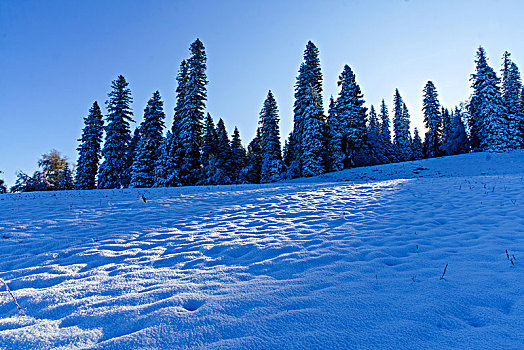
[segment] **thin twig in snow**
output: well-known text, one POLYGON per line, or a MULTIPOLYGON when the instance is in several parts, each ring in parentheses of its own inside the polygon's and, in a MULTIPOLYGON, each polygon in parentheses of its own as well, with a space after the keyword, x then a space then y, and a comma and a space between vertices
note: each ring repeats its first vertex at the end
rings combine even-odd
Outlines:
POLYGON ((18 303, 15 297, 8 286, 6 282, 2 279, 0 279, 0 280, 5 286, 7 290, 10 294, 12 297, 15 303, 19 310, 21 310, 22 309, 18 303))

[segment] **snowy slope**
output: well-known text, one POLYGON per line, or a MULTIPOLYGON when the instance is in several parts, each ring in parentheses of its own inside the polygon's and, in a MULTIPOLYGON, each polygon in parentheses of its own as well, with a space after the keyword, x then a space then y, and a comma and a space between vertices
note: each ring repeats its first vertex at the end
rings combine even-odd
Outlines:
POLYGON ((309 179, 274 184, 184 188, 12 194, 0 196, 0 277, 6 281, 23 309, 19 311, 4 286, 0 290, 0 349, 95 348, 99 349, 228 348, 392 348, 490 348, 523 349, 524 341, 524 152, 499 154, 481 153, 343 171, 309 179), (515 257, 514 264, 507 259, 506 252, 515 257), (447 263, 446 275, 440 279, 447 263))

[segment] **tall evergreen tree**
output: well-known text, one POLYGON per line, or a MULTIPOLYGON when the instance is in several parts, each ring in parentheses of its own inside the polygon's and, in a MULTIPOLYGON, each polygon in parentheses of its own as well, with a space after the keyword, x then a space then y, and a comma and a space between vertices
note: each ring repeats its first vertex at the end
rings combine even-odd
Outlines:
POLYGON ((201 160, 203 168, 205 168, 210 164, 210 159, 216 156, 217 152, 217 135, 215 126, 211 116, 208 112, 207 114, 204 125, 202 151, 201 160))
POLYGON ((386 163, 394 162, 397 161, 397 156, 393 147, 391 136, 390 121, 388 109, 384 99, 382 99, 379 117, 380 119, 380 139, 382 154, 387 158, 386 163))
POLYGON ((409 114, 400 94, 397 88, 394 97, 394 114, 393 119, 394 141, 394 145, 396 150, 397 156, 400 161, 405 161, 411 159, 411 142, 410 125, 409 114))
POLYGON ((235 127, 234 132, 232 136, 231 147, 231 165, 232 181, 235 183, 243 183, 245 180, 242 171, 246 164, 246 151, 243 146, 241 140, 239 131, 237 127, 235 127))
POLYGON ((319 175, 324 172, 323 141, 323 123, 324 125, 323 114, 319 97, 311 87, 305 100, 307 106, 304 112, 304 123, 302 137, 302 152, 301 157, 302 171, 302 175, 307 177, 319 175))
POLYGON ((121 74, 116 80, 112 82, 112 91, 108 94, 109 98, 106 103, 108 111, 107 117, 107 123, 105 127, 106 137, 102 153, 104 159, 100 167, 98 186, 100 188, 120 188, 125 186, 129 173, 128 168, 130 155, 128 152, 128 148, 130 140, 130 131, 129 122, 132 122, 132 113, 130 105, 132 101, 131 92, 124 77, 121 74))
POLYGON ((261 132, 260 127, 257 130, 256 135, 250 143, 249 143, 247 151, 247 163, 246 167, 244 171, 247 182, 254 183, 260 183, 261 179, 261 172, 263 153, 262 155, 261 140, 261 132))
POLYGON ((269 91, 262 108, 259 117, 260 141, 260 145, 262 158, 261 169, 261 182, 267 183, 277 181, 280 179, 283 169, 281 150, 279 124, 278 109, 276 101, 272 92, 269 91))
POLYGON ((79 154, 76 173, 75 188, 82 190, 87 190, 96 188, 96 179, 98 172, 98 167, 101 156, 101 145, 103 134, 103 116, 97 101, 95 101, 89 111, 88 116, 84 118, 84 127, 81 138, 79 139, 80 143, 77 149, 79 154))
POLYGON ((69 164, 66 162, 64 166, 63 170, 58 180, 56 188, 58 190, 71 190, 74 188, 74 184, 73 175, 69 167, 69 164))
MULTIPOLYGON (((7 191, 7 187, 6 189, 5 183, 3 179, 0 179, 0 194, 5 194, 7 191)), ((2 172, 3 171, 0 171, 0 175, 2 172)))
POLYGON ((367 130, 368 136, 369 152, 371 157, 370 160, 370 165, 386 163, 388 159, 384 153, 381 140, 380 131, 380 123, 374 107, 372 104, 369 113, 368 132, 367 130))
POLYGON ((453 111, 450 113, 448 109, 443 107, 441 109, 441 117, 442 115, 441 122, 442 127, 441 146, 441 150, 444 154, 448 154, 447 153, 444 149, 443 145, 447 143, 449 139, 450 139, 453 132, 453 127, 452 123, 453 115, 453 111))
POLYGON ((417 128, 414 128, 414 134, 412 146, 412 159, 414 160, 418 160, 423 158, 423 145, 417 128))
POLYGON ((232 182, 231 177, 231 157, 232 159, 231 145, 223 119, 219 119, 216 129, 217 140, 216 157, 215 156, 216 161, 215 165, 216 169, 215 173, 213 177, 215 179, 211 182, 214 184, 228 184, 232 182))
POLYGON ((515 63, 511 61, 510 53, 506 51, 503 56, 502 73, 502 98, 505 109, 505 112, 508 129, 508 146, 511 148, 519 148, 523 141, 520 127, 522 115, 520 108, 520 95, 522 88, 520 73, 515 63))
POLYGON ((499 79, 493 69, 488 65, 485 50, 480 46, 477 52, 476 67, 476 72, 471 76, 473 92, 469 105, 470 142, 474 149, 481 149, 491 151, 501 151, 508 148, 509 142, 507 134, 508 125, 505 116, 504 105, 500 91, 499 83, 499 79))
POLYGON ((131 173, 131 187, 152 187, 155 182, 155 165, 160 155, 160 147, 163 140, 163 132, 165 115, 163 109, 163 103, 160 94, 157 90, 148 102, 144 112, 144 119, 140 125, 139 139, 138 139, 134 154, 135 154, 131 173))
MULTIPOLYGON (((318 48, 310 41, 309 41, 304 52, 304 60, 300 67, 295 87, 294 120, 292 142, 288 143, 288 148, 294 147, 288 151, 288 155, 295 157, 289 163, 295 163, 291 166, 297 170, 297 176, 302 176, 302 160, 304 151, 309 154, 316 151, 303 149, 303 136, 305 125, 308 121, 306 119, 306 112, 311 109, 320 109, 322 117, 315 117, 319 121, 323 140, 325 138, 326 128, 323 116, 322 97, 322 76, 320 64, 318 48), (311 89, 314 95, 318 96, 314 106, 309 105, 314 101, 309 97, 311 89)), ((318 122, 314 121, 309 124, 315 124, 318 122)))
POLYGON ((344 155, 340 146, 341 142, 342 134, 338 125, 338 121, 336 109, 336 104, 333 96, 331 96, 328 110, 327 123, 328 135, 327 154, 326 171, 337 171, 342 169, 343 165, 344 155))
POLYGON ((183 107, 181 107, 180 122, 180 127, 177 135, 182 152, 180 164, 180 179, 183 185, 195 184, 198 180, 200 169, 200 148, 202 140, 202 123, 204 116, 205 102, 207 98, 207 90, 206 63, 207 59, 203 43, 198 38, 191 44, 190 49, 191 56, 188 61, 187 66, 187 82, 183 88, 183 107))
POLYGON ((425 157, 429 158, 438 156, 440 152, 441 140, 442 136, 440 105, 436 88, 432 82, 428 81, 424 88, 423 106, 424 120, 425 126, 427 129, 424 142, 424 153, 425 157))
POLYGON ((168 131, 165 137, 163 138, 158 152, 159 156, 155 164, 154 175, 155 173, 154 186, 157 187, 172 187, 180 184, 178 175, 179 163, 178 165, 179 157, 178 152, 180 148, 177 143, 176 138, 172 132, 168 131))
MULTIPOLYGON (((7 187, 6 189, 5 183, 3 179, 0 179, 0 194, 5 194, 7 191, 7 187)), ((1 174, 3 172, 1 171, 0 171, 1 174)))
POLYGON ((334 123, 336 129, 331 138, 331 149, 333 160, 333 169, 338 170, 355 165, 354 158, 356 154, 366 142, 367 136, 367 119, 362 92, 356 81, 355 75, 349 66, 345 65, 338 82, 341 89, 338 97, 336 101, 336 123, 334 123), (337 159, 336 155, 344 157, 337 159))

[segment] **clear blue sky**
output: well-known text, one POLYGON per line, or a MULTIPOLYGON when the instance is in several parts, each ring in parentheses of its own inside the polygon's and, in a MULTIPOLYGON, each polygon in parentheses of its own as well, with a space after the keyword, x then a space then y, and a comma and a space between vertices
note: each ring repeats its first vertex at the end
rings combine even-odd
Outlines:
POLYGON ((522 15, 524 11, 524 2, 517 0, 436 0, 254 1, 110 1, 58 1, 0 0, 0 169, 9 186, 13 184, 17 169, 32 173, 40 156, 54 147, 73 161, 77 159, 76 149, 83 125, 83 118, 94 100, 104 105, 111 81, 122 73, 130 84, 134 100, 135 121, 140 122, 146 102, 157 88, 164 99, 168 127, 172 123, 176 72, 181 60, 187 57, 189 44, 198 37, 205 43, 208 59, 208 110, 216 121, 222 116, 230 134, 236 124, 246 145, 254 135, 260 109, 269 88, 275 93, 280 111, 282 136, 288 136, 292 123, 293 86, 307 41, 312 40, 319 48, 324 78, 325 100, 338 93, 336 82, 344 64, 349 64, 355 72, 368 105, 378 105, 383 97, 391 108, 394 89, 398 87, 412 115, 412 126, 422 127, 421 107, 422 89, 428 79, 436 84, 442 105, 451 107, 467 99, 470 93, 469 75, 473 72, 475 51, 480 44, 486 48, 492 66, 499 72, 502 51, 509 50, 518 66, 524 58, 522 15))

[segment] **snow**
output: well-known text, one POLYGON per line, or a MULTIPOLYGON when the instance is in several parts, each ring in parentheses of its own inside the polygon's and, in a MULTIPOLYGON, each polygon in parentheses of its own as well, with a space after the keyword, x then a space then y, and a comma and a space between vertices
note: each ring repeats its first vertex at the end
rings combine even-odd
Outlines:
POLYGON ((524 300, 522 291, 524 251, 524 151, 497 154, 480 153, 347 170, 311 178, 273 184, 202 187, 48 192, 0 195, 0 278, 6 281, 23 310, 19 311, 5 288, 0 289, 0 349, 96 348, 103 349, 208 348, 212 349, 235 348, 470 348, 524 348, 524 300))

